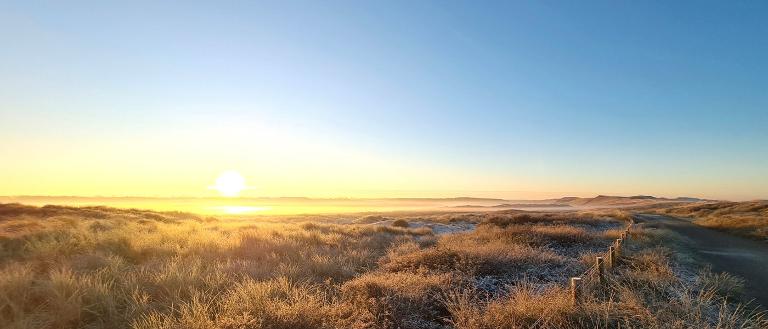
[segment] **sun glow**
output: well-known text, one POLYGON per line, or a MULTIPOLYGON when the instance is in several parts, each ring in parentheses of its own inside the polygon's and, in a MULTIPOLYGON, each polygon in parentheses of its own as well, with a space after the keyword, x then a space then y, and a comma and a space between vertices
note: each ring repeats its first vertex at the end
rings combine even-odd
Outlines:
POLYGON ((238 197, 241 191, 247 189, 244 177, 235 171, 226 171, 219 175, 215 182, 215 185, 210 188, 215 189, 223 196, 228 197, 238 197))
POLYGON ((243 206, 220 206, 212 208, 221 213, 233 215, 243 214, 256 212, 267 211, 271 209, 270 207, 265 207, 243 206))

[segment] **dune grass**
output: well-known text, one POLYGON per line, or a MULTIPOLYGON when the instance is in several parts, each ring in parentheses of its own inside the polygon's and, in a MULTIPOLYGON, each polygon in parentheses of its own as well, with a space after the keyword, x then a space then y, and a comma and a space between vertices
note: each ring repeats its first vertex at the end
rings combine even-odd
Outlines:
POLYGON ((725 231, 739 235, 759 240, 768 241, 768 201, 761 201, 737 202, 717 202, 691 205, 669 208, 660 211, 663 213, 681 217, 687 217, 694 218, 694 223, 703 226, 725 231))
POLYGON ((653 245, 654 237, 639 235, 652 249, 638 249, 638 254, 621 269, 627 273, 607 292, 593 296, 580 308, 570 304, 564 284, 568 277, 584 272, 593 253, 603 250, 618 234, 623 223, 600 214, 526 214, 512 213, 432 215, 418 218, 408 217, 407 221, 464 221, 478 223, 476 230, 448 235, 435 235, 429 228, 380 225, 366 218, 363 224, 337 224, 330 217, 274 220, 219 219, 185 214, 103 208, 33 207, 0 204, 0 327, 5 328, 388 328, 641 328, 757 328, 761 323, 743 310, 735 308, 718 297, 738 292, 739 281, 710 275, 700 282, 683 282, 675 273, 671 256, 653 245))

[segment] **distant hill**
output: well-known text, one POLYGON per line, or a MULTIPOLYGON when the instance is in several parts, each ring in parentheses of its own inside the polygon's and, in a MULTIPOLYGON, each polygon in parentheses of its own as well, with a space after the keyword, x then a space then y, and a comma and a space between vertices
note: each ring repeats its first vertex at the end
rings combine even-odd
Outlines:
POLYGON ((471 205, 473 204, 453 206, 449 208, 467 208, 465 209, 474 208, 498 208, 508 209, 531 208, 567 208, 571 207, 570 205, 561 203, 522 203, 518 204, 510 203, 502 203, 504 204, 490 205, 492 206, 476 205, 471 205))
POLYGON ((617 196, 599 195, 593 198, 571 197, 565 197, 557 199, 547 200, 553 203, 560 204, 565 204, 576 207, 624 207, 647 206, 656 204, 679 203, 685 203, 707 201, 702 199, 686 197, 680 197, 672 199, 668 198, 661 198, 653 196, 644 195, 630 196, 626 197, 622 196, 617 196))
MULTIPOLYGON (((710 201, 702 199, 689 197, 663 198, 647 195, 623 196, 599 195, 595 197, 575 197, 571 196, 554 199, 543 200, 539 201, 535 200, 526 201, 508 200, 505 202, 494 205, 483 204, 479 202, 468 203, 463 205, 449 206, 449 208, 462 209, 511 209, 534 208, 566 208, 570 207, 579 208, 642 208, 653 207, 655 208, 710 201)), ((473 199, 472 201, 485 200, 489 199, 473 199)))

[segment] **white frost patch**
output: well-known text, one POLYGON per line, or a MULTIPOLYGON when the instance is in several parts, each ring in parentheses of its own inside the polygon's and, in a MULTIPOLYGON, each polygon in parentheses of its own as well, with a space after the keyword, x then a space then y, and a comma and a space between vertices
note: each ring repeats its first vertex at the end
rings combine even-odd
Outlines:
MULTIPOLYGON (((428 221, 412 221, 405 219, 408 223, 408 228, 412 229, 417 228, 426 227, 430 228, 435 235, 440 235, 457 233, 471 231, 475 229, 477 225, 476 223, 462 222, 444 223, 440 223, 428 221)), ((393 222, 397 219, 388 219, 370 223, 367 225, 386 226, 393 226, 393 222)))
POLYGON ((428 227, 432 229, 433 233, 437 235, 449 234, 463 232, 471 231, 475 229, 476 225, 475 223, 459 222, 446 224, 442 223, 426 222, 410 222, 409 225, 410 228, 428 227))

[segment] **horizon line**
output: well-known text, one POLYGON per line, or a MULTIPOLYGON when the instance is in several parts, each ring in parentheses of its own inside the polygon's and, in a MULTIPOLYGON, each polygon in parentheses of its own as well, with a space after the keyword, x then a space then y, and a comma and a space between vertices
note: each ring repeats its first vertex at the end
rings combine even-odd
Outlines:
MULTIPOLYGON (((688 198, 711 201, 731 201, 724 199, 714 199, 691 196, 678 196, 672 197, 643 194, 623 195, 597 194, 589 197, 570 195, 563 195, 558 197, 546 198, 511 198, 459 196, 445 197, 344 197, 340 196, 336 197, 319 197, 297 196, 241 196, 235 197, 213 196, 142 196, 134 195, 112 196, 62 195, 0 195, 0 198, 70 198, 97 199, 217 199, 228 200, 269 199, 294 199, 317 200, 396 200, 400 199, 423 200, 440 200, 463 199, 491 200, 508 201, 537 201, 554 200, 566 198, 582 198, 613 197, 625 198, 640 197, 652 197, 658 199, 679 199, 688 198)), ((754 201, 761 201, 767 199, 755 198, 754 201)))

